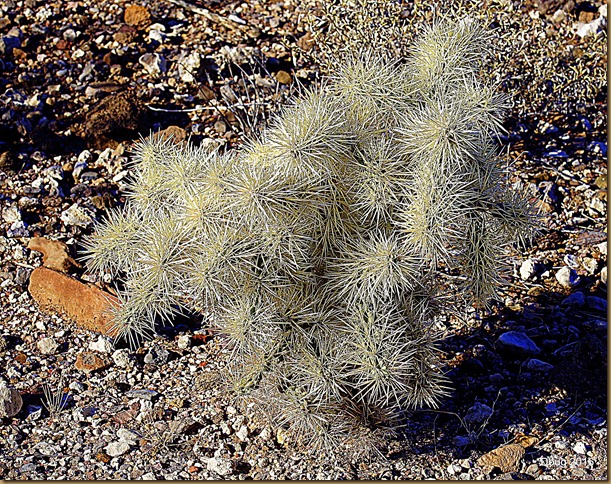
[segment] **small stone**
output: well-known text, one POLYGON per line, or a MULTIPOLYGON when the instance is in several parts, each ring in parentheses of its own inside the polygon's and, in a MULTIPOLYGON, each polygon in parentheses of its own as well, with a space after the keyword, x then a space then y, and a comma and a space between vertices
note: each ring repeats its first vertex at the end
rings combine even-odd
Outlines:
POLYGON ((42 237, 33 237, 28 243, 28 249, 42 253, 43 257, 43 266, 57 271, 66 273, 82 267, 81 264, 74 260, 69 254, 69 248, 64 242, 52 240, 42 237))
POLYGON ((0 356, 3 356, 6 352, 9 346, 7 337, 4 335, 0 335, 0 356))
POLYGON ((219 120, 215 122, 214 127, 218 134, 222 135, 226 133, 227 129, 227 126, 225 122, 221 120, 219 120))
POLYGON ((136 443, 140 438, 140 436, 134 432, 124 428, 122 428, 117 431, 117 437, 118 437, 120 441, 125 442, 132 445, 135 445, 136 443))
POLYGON ((240 428, 236 433, 236 435, 242 442, 246 440, 248 436, 248 429, 246 425, 244 425, 240 427, 240 428))
POLYGON ((161 365, 167 362, 169 357, 169 352, 164 347, 158 346, 154 346, 149 349, 149 351, 144 358, 144 362, 150 364, 161 365))
POLYGON ((165 59, 162 55, 156 53, 152 54, 150 53, 146 53, 139 58, 139 62, 151 76, 156 77, 167 70, 167 63, 165 59))
POLYGON ((150 25, 151 21, 151 16, 149 11, 146 7, 138 5, 130 5, 125 9, 124 16, 124 22, 140 30, 143 30, 150 25))
POLYGON ((560 306, 562 307, 579 308, 583 307, 586 301, 585 295, 582 292, 578 291, 571 294, 560 302, 560 306))
POLYGON ((190 347, 191 345, 191 340, 190 336, 185 334, 186 335, 182 335, 178 338, 177 343, 178 348, 182 349, 186 349, 190 347))
POLYGON ((95 459, 99 462, 105 463, 109 463, 111 459, 111 456, 104 452, 98 452, 95 457, 95 459))
POLYGON ((125 396, 131 399, 136 399, 140 400, 153 401, 158 395, 159 397, 159 392, 149 389, 139 389, 135 390, 131 390, 125 393, 125 396))
POLYGON ((493 409, 487 405, 477 402, 473 406, 469 408, 464 418, 464 422, 471 424, 478 424, 483 422, 490 417, 493 413, 493 409))
POLYGON ((528 259, 521 264, 520 269, 520 275, 522 280, 528 280, 534 277, 537 273, 538 265, 539 265, 536 261, 532 259, 528 259))
POLYGON ((128 452, 130 448, 130 446, 127 442, 120 441, 116 442, 112 442, 106 446, 105 450, 107 454, 111 457, 115 457, 120 456, 128 452))
POLYGON ((602 255, 606 257, 607 255, 607 241, 597 244, 596 246, 601 254, 602 255))
POLYGON ((226 476, 232 473, 232 463, 228 459, 212 457, 208 459, 207 466, 208 471, 213 472, 221 476, 226 476))
POLYGON ((605 265, 601 271, 600 275, 601 281, 603 284, 607 284, 607 268, 605 265))
POLYGON ((108 367, 108 364, 101 358, 94 353, 90 352, 82 352, 77 355, 75 364, 75 368, 88 374, 97 371, 102 370, 108 367))
POLYGON ((78 394, 78 393, 82 393, 85 389, 84 385, 80 382, 78 381, 74 381, 69 384, 68 388, 74 392, 78 394))
POLYGON ((578 285, 581 279, 574 270, 570 268, 565 266, 556 272, 555 276, 557 281, 564 287, 570 288, 578 285))
POLYGON ((585 303, 588 309, 599 312, 606 313, 607 311, 607 302, 605 299, 595 296, 585 296, 585 303))
POLYGON ((573 450, 577 453, 583 455, 585 455, 587 451, 586 445, 583 442, 579 441, 573 446, 573 450))
POLYGON ((130 353, 128 349, 118 349, 112 354, 112 358, 116 366, 124 368, 130 365, 130 361, 129 355, 130 353))
POLYGON ((176 144, 180 143, 186 140, 187 136, 187 132, 183 128, 176 126, 172 125, 167 127, 167 128, 156 133, 156 134, 153 136, 169 140, 176 144))
POLYGON ((510 331, 501 335, 497 340, 497 344, 503 349, 525 355, 535 355, 539 354, 541 350, 537 346, 525 333, 516 331, 510 331))
POLYGON ((22 220, 22 215, 17 205, 14 204, 6 207, 2 210, 2 219, 7 223, 12 224, 22 220))
POLYGON ((594 184, 600 189, 605 190, 607 187, 607 176, 605 175, 599 175, 595 180, 594 184))
POLYGON ((93 351, 98 351, 102 353, 110 353, 113 349, 113 344, 108 339, 101 335, 100 335, 97 340, 89 343, 89 349, 93 351))
POLYGON ((196 81, 195 75, 197 74, 200 68, 201 64, 201 57, 198 51, 194 51, 190 53, 183 52, 177 61, 178 69, 178 73, 180 78, 183 82, 188 84, 196 81))
POLYGON ((75 203, 70 207, 66 210, 62 212, 60 216, 60 220, 67 226, 77 226, 82 228, 86 228, 90 226, 94 221, 94 216, 92 212, 88 209, 80 206, 75 203))
POLYGON ((120 27, 118 31, 113 34, 113 40, 120 44, 125 45, 129 44, 136 40, 138 36, 138 29, 130 25, 125 25, 125 24, 120 27))
POLYGON ((7 385, 6 382, 0 380, 0 418, 12 417, 18 414, 22 408, 23 402, 21 395, 17 390, 7 385))
POLYGON ((42 340, 38 341, 37 346, 39 350, 42 354, 49 355, 56 353, 59 348, 59 344, 52 338, 43 338, 42 340))
POLYGON ((98 410, 94 407, 90 406, 86 406, 81 409, 81 413, 83 417, 87 418, 88 417, 92 417, 97 411, 98 410))
POLYGON ((109 314, 110 309, 119 305, 117 297, 106 292, 91 284, 85 284, 71 277, 44 267, 38 267, 31 272, 28 290, 42 310, 63 316, 80 326, 112 337, 116 336, 116 329, 109 314))
POLYGON ((275 75, 277 81, 281 84, 286 85, 290 85, 292 82, 292 77, 288 72, 281 70, 280 69, 275 75))
POLYGON ((527 363, 527 369, 530 371, 545 373, 549 372, 549 371, 553 370, 554 366, 541 360, 537 359, 530 359, 527 363))
POLYGON ((587 271, 589 275, 591 275, 595 274, 598 268, 598 262, 596 259, 589 257, 584 257, 582 264, 583 266, 587 271))
POLYGON ((564 21, 566 17, 566 13, 563 9, 558 9, 552 16, 552 21, 555 23, 560 23, 564 21))
POLYGON ((446 469, 448 474, 452 476, 453 476, 460 473, 462 471, 462 467, 460 465, 456 464, 450 464, 446 469))
POLYGON ((29 237, 29 231, 25 222, 21 220, 14 222, 7 231, 7 237, 10 238, 29 237))
POLYGON ((477 461, 479 465, 485 468, 500 468, 502 472, 506 473, 511 472, 516 472, 518 469, 520 461, 525 453, 525 448, 518 444, 509 444, 493 450, 481 456, 477 461))
POLYGON ((575 255, 571 254, 566 254, 563 259, 566 265, 571 268, 574 269, 578 269, 580 265, 579 261, 575 255))

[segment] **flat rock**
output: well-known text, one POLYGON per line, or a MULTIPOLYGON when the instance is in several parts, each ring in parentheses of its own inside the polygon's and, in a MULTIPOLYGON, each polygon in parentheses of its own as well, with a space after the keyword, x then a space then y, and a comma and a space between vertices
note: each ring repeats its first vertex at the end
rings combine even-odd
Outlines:
POLYGON ((151 16, 149 11, 146 7, 138 5, 129 5, 125 10, 124 15, 124 19, 125 23, 134 27, 140 30, 142 30, 149 26, 151 22, 151 16))
POLYGON ((52 240, 42 237, 33 237, 28 244, 28 249, 43 253, 43 266, 56 271, 66 273, 72 270, 82 268, 81 264, 76 261, 70 256, 68 246, 64 243, 60 241, 52 240))
POLYGON ((111 457, 114 457, 122 455, 128 452, 130 448, 130 444, 126 442, 122 441, 112 442, 107 445, 105 449, 106 453, 111 457))
POLYGON ((577 274, 576 271, 567 266, 565 266, 556 272, 555 276, 557 281, 564 287, 570 288, 578 285, 581 279, 577 274))
POLYGON ((116 333, 109 311, 114 307, 118 306, 118 299, 113 295, 106 292, 91 284, 85 284, 72 277, 44 267, 38 267, 31 272, 28 290, 42 310, 61 315, 78 325, 84 328, 114 337, 116 333))
POLYGON ((15 389, 7 385, 5 381, 0 381, 0 418, 14 417, 21 410, 23 403, 20 393, 15 389))
POLYGON ((516 331, 510 331, 501 335, 497 341, 497 345, 501 348, 513 352, 525 355, 537 355, 541 351, 533 341, 524 333, 516 331))
POLYGON ((515 472, 518 470, 520 461, 525 453, 525 449, 522 445, 516 444, 509 444, 495 449, 480 457, 477 462, 483 468, 487 468, 491 470, 495 468, 500 468, 502 472, 506 473, 511 472, 515 472))
POLYGON ((533 358, 528 361, 526 366, 529 371, 545 373, 553 370, 554 366, 548 363, 538 359, 533 358))
POLYGON ((42 354, 49 355, 56 353, 59 348, 59 345, 55 339, 49 337, 47 338, 43 338, 42 340, 38 341, 37 346, 39 350, 42 354))
POLYGON ((104 369, 108 367, 108 363, 94 353, 85 351, 78 354, 76 360, 75 364, 75 368, 80 371, 87 373, 98 371, 104 369))
POLYGON ((464 422, 471 424, 478 424, 483 422, 490 417, 493 413, 493 409, 487 405, 477 402, 473 406, 469 408, 464 418, 464 422))

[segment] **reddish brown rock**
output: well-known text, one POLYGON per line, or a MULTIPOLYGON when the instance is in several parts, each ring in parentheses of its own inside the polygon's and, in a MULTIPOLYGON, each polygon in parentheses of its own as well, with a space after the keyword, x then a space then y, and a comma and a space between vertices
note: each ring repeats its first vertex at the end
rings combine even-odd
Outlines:
POLYGON ((68 246, 64 243, 60 241, 52 240, 42 237, 33 237, 28 244, 28 249, 40 252, 43 254, 43 266, 57 271, 66 273, 74 269, 78 269, 82 267, 81 264, 76 261, 70 256, 68 246))
POLYGON ((83 283, 72 277, 44 267, 39 267, 32 271, 28 288, 30 293, 41 308, 46 311, 60 314, 81 327, 114 337, 116 333, 113 326, 110 314, 110 310, 118 305, 118 300, 115 296, 104 291, 93 285, 83 283))
POLYGON ((285 71, 281 70, 275 74, 276 79, 280 84, 289 85, 292 83, 292 79, 291 74, 285 71))
POLYGON ((138 29, 142 30, 149 26, 151 22, 151 18, 149 10, 146 7, 138 5, 129 5, 125 10, 124 16, 124 20, 126 24, 134 26, 138 29))
POLYGON ((178 126, 172 125, 163 130, 157 132, 154 136, 160 138, 171 140, 173 143, 178 144, 186 140, 187 136, 186 130, 178 126))
POLYGON ((107 362, 94 353, 86 351, 78 354, 76 359, 75 366, 77 370, 89 373, 107 368, 109 366, 107 362))

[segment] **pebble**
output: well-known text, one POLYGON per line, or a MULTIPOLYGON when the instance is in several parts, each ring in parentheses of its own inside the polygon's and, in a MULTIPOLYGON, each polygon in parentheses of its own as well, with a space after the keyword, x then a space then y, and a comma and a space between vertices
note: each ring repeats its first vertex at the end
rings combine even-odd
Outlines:
POLYGON ((478 424, 483 422, 490 417, 493 413, 493 409, 487 405, 478 402, 471 406, 464 417, 464 421, 469 424, 478 424))
POLYGON ((59 344, 52 338, 48 337, 49 338, 43 338, 42 340, 38 341, 37 346, 39 350, 42 354, 49 355, 56 353, 59 348, 59 344))
POLYGON ((15 389, 7 385, 4 381, 0 380, 0 418, 12 417, 19 413, 23 405, 23 401, 20 393, 15 389))
POLYGON ((97 351, 103 353, 110 353, 113 349, 113 344, 105 337, 100 335, 96 341, 92 341, 89 345, 89 349, 93 351, 97 351))
POLYGON ((596 245, 597 248, 601 254, 602 255, 606 257, 607 255, 607 243, 606 241, 596 245))
POLYGON ((585 296, 585 303, 588 309, 595 311, 606 313, 607 309, 607 302, 605 299, 595 296, 585 296))
POLYGON ((532 259, 529 259, 521 263, 520 269, 520 273, 521 279, 525 281, 531 279, 536 275, 537 271, 537 262, 532 259))
POLYGON ((128 444, 135 445, 139 439, 140 438, 138 434, 130 430, 124 428, 120 428, 117 432, 117 437, 118 437, 120 441, 128 443, 128 444))
POLYGON ((446 470, 449 475, 453 476, 462 472, 462 468, 460 465, 456 464, 450 464, 447 468, 446 470))
POLYGON ((232 463, 228 459, 212 457, 208 459, 207 466, 208 471, 213 472, 221 476, 226 476, 232 473, 232 463))
POLYGON ((60 219, 65 225, 70 226, 77 226, 82 228, 86 228, 90 226, 94 221, 94 216, 90 210, 80 206, 75 203, 66 210, 61 213, 60 219))
POLYGON ((136 390, 131 390, 125 393, 125 396, 131 399, 136 399, 149 401, 153 401, 159 394, 157 391, 148 389, 138 389, 136 390))
POLYGON ((28 237, 30 236, 27 224, 23 220, 19 220, 12 223, 10 227, 7 231, 7 237, 11 238, 28 237))
POLYGON ((4 335, 0 335, 0 356, 4 355, 8 348, 8 340, 6 336, 4 335))
POLYGON ((582 264, 583 266, 587 271, 589 275, 591 275, 595 274, 598 268, 598 262, 596 259, 589 257, 584 257, 582 264))
POLYGON ((581 279, 574 270, 569 267, 565 266, 556 272, 555 277, 558 282, 564 287, 570 288, 578 285, 581 279))
POLYGON ((112 354, 112 358, 116 366, 124 368, 130 365, 130 351, 127 349, 118 349, 112 354))
POLYGON ((533 359, 528 360, 526 367, 529 371, 540 372, 545 373, 553 370, 554 366, 548 363, 538 359, 533 359))
POLYGON ((584 306, 586 302, 586 297, 582 292, 578 291, 571 294, 567 297, 561 301, 560 306, 563 307, 576 308, 580 308, 584 306))
POLYGON ((2 219, 6 222, 12 224, 22 220, 22 215, 17 205, 13 204, 8 207, 5 207, 2 212, 2 219))
POLYGON ((587 451, 586 445, 583 442, 579 441, 573 446, 573 450, 578 454, 584 455, 587 451))
POLYGON ((501 348, 524 355, 535 355, 539 354, 541 350, 537 346, 525 333, 516 331, 510 331, 503 334, 498 338, 497 343, 501 348))
POLYGON ((105 368, 109 365, 101 358, 94 353, 90 352, 82 352, 77 355, 75 363, 75 368, 88 374, 105 368))
POLYGON ((106 453, 110 456, 113 457, 121 456, 129 451, 130 447, 129 443, 122 441, 118 441, 116 442, 112 442, 108 444, 105 448, 106 453))
POLYGON ((68 388, 74 392, 77 393, 82 393, 85 389, 84 385, 81 382, 77 381, 73 381, 69 384, 68 388))
POLYGON ((42 253, 43 257, 43 266, 53 270, 65 273, 72 271, 70 270, 81 268, 81 264, 76 261, 70 256, 68 246, 63 242, 49 239, 42 237, 33 237, 28 243, 27 247, 28 249, 42 253))
POLYGON ((248 427, 245 425, 244 425, 240 427, 240 428, 235 434, 238 438, 242 442, 246 440, 248 436, 248 427))
POLYGON ((154 346, 149 349, 149 352, 145 355, 144 360, 145 363, 150 364, 161 365, 167 362, 169 357, 169 353, 168 350, 161 346, 154 346))
POLYGON ((190 347, 191 345, 191 339, 189 335, 184 334, 178 337, 177 344, 178 348, 182 349, 186 349, 190 347))
POLYGON ((162 55, 155 53, 156 54, 146 53, 139 58, 139 62, 150 75, 154 77, 158 77, 159 75, 167 70, 167 64, 165 59, 162 55))
POLYGON ((607 284, 607 268, 605 265, 601 271, 600 275, 601 281, 603 284, 607 284))

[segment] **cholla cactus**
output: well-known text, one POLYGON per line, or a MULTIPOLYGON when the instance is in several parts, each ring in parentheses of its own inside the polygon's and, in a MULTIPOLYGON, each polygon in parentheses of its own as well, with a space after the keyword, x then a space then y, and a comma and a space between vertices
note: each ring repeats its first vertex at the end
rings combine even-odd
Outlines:
POLYGON ((140 143, 136 156, 136 172, 126 210, 113 213, 88 242, 89 268, 123 278, 123 301, 114 318, 120 335, 136 344, 153 331, 155 318, 169 321, 180 307, 215 312, 217 328, 230 340, 234 361, 231 373, 234 390, 255 396, 298 440, 318 444, 377 433, 372 427, 392 420, 395 410, 436 404, 448 388, 436 362, 435 335, 429 324, 435 312, 439 268, 458 268, 465 276, 464 289, 474 303, 485 304, 499 285, 504 247, 532 233, 536 215, 523 193, 509 189, 491 139, 499 127, 505 100, 477 80, 478 61, 487 40, 484 30, 467 19, 456 24, 438 24, 413 48, 413 57, 403 64, 373 54, 353 55, 341 64, 327 85, 313 90, 281 113, 267 129, 237 152, 220 154, 152 137, 140 143))

